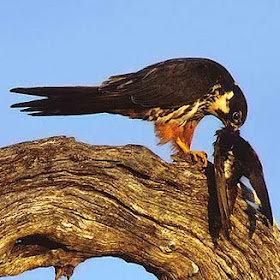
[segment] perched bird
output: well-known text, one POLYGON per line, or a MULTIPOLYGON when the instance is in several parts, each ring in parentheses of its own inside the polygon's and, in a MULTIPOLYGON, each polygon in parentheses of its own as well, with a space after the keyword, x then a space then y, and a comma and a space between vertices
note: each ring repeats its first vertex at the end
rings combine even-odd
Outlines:
POLYGON ((241 137, 239 131, 234 131, 231 127, 227 127, 216 132, 217 136, 217 139, 214 145, 214 166, 217 191, 217 195, 221 218, 222 228, 226 236, 229 237, 229 233, 231 226, 230 217, 235 199, 236 198, 237 184, 242 176, 244 176, 249 179, 251 185, 254 189, 261 202, 261 211, 267 218, 271 225, 273 225, 273 220, 269 197, 264 179, 262 166, 256 153, 249 143, 241 137))
POLYGON ((190 151, 190 147, 194 130, 200 120, 206 115, 212 114, 220 119, 225 125, 229 125, 237 129, 244 123, 247 113, 247 104, 241 89, 237 86, 229 72, 221 65, 209 59, 197 58, 183 58, 164 61, 147 67, 139 71, 127 74, 113 76, 99 86, 53 87, 13 88, 11 92, 46 97, 43 99, 15 104, 10 107, 27 107, 21 111, 28 112, 33 116, 75 115, 105 113, 120 114, 126 116, 155 122, 155 131, 160 140, 160 144, 171 142, 176 150, 186 154, 191 153, 194 159, 202 158, 205 166, 207 165, 206 153, 190 151))

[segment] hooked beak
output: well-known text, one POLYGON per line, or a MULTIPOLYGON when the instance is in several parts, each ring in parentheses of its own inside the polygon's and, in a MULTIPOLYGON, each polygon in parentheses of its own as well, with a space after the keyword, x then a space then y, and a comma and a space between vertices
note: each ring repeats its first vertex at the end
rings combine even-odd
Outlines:
POLYGON ((231 122, 229 122, 231 121, 227 119, 226 121, 226 119, 222 119, 222 121, 224 125, 226 128, 230 128, 234 131, 237 131, 239 128, 237 125, 231 122))

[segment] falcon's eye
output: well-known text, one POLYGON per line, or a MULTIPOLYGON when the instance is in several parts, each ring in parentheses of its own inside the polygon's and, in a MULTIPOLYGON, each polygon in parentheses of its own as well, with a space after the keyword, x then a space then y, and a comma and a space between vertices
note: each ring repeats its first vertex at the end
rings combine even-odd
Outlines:
POLYGON ((236 123, 238 123, 241 119, 242 114, 240 110, 239 112, 234 112, 232 115, 232 120, 236 123))
POLYGON ((239 119, 240 115, 240 113, 238 112, 234 112, 232 116, 233 119, 235 120, 239 119))

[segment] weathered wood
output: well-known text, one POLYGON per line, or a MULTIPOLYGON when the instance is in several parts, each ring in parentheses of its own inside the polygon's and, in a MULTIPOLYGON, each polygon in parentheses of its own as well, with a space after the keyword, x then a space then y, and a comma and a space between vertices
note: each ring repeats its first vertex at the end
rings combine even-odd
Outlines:
POLYGON ((140 264, 161 279, 276 279, 280 279, 280 234, 276 226, 270 229, 263 225, 261 215, 253 211, 244 200, 244 195, 248 198, 249 192, 240 188, 232 217, 233 228, 229 241, 221 236, 217 239, 220 225, 211 163, 206 171, 177 157, 172 164, 165 162, 144 147, 132 145, 122 147, 92 146, 77 142, 72 138, 54 137, 43 140, 19 144, 0 149, 0 197, 1 201, 0 218, 0 276, 16 275, 29 269, 52 266, 56 267, 57 278, 62 275, 71 275, 73 268, 86 259, 97 256, 118 256, 128 261, 140 264))

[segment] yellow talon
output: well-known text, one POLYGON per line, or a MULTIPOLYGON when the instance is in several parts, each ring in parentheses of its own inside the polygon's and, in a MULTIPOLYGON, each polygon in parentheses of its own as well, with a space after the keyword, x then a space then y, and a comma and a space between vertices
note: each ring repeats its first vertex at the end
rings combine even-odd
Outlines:
POLYGON ((206 153, 202 151, 189 151, 189 152, 193 157, 195 162, 198 162, 198 158, 200 158, 201 159, 203 163, 203 167, 207 167, 208 164, 207 157, 206 153))
POLYGON ((207 157, 206 153, 202 151, 191 151, 189 147, 178 137, 176 140, 177 145, 178 145, 185 154, 191 154, 195 162, 198 162, 198 158, 202 158, 201 159, 203 163, 203 167, 207 167, 208 164, 207 157))

